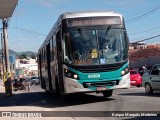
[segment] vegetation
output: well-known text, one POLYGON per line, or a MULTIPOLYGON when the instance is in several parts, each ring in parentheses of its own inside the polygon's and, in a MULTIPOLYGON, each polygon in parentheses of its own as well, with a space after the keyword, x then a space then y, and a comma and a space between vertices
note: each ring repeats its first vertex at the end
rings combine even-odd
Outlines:
POLYGON ((36 59, 36 56, 34 55, 29 56, 33 59, 36 59))
POLYGON ((27 58, 26 54, 21 54, 19 57, 19 59, 27 59, 27 58))

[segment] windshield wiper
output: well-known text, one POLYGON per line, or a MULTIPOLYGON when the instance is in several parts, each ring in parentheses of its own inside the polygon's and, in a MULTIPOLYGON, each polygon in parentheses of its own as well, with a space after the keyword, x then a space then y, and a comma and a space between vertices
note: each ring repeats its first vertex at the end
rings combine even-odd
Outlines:
POLYGON ((108 27, 102 39, 100 40, 101 44, 100 45, 100 49, 102 49, 102 47, 106 37, 107 37, 109 30, 110 32, 111 26, 108 26, 108 27))
POLYGON ((81 44, 83 45, 83 49, 85 49, 89 51, 90 53, 93 49, 94 46, 93 43, 94 45, 93 41, 95 41, 91 39, 93 38, 88 34, 86 33, 91 32, 96 30, 91 30, 93 31, 89 30, 86 30, 86 28, 84 32, 82 28, 78 28, 78 33, 80 34, 81 44))
POLYGON ((78 32, 80 33, 81 37, 83 36, 82 33, 82 28, 78 28, 78 32))
POLYGON ((82 30, 83 32, 82 28, 78 28, 78 33, 79 33, 81 37, 80 38, 83 43, 85 41, 83 35, 82 30))

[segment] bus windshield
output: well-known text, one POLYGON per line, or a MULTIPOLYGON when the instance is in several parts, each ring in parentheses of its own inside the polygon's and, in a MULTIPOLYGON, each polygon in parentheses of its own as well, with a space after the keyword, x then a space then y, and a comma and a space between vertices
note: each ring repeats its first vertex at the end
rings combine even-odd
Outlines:
POLYGON ((69 64, 78 65, 97 65, 108 64, 112 64, 126 60, 128 56, 127 39, 126 41, 125 33, 124 29, 120 28, 114 29, 116 28, 107 27, 109 28, 103 29, 83 29, 79 28, 76 30, 71 30, 65 33, 64 48, 64 61, 69 64))

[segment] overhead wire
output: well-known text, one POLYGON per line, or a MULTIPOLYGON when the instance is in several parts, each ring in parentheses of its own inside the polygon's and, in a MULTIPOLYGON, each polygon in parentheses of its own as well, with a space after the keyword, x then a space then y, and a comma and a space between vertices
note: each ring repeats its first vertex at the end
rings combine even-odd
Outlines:
MULTIPOLYGON (((24 2, 21 2, 22 6, 20 8, 18 8, 16 6, 15 11, 13 12, 13 15, 8 19, 7 23, 9 23, 10 20, 11 20, 11 18, 13 18, 16 15, 16 26, 15 27, 7 27, 12 29, 16 29, 17 36, 18 36, 18 30, 24 31, 24 32, 32 33, 32 34, 36 34, 41 36, 47 36, 46 34, 27 29, 26 29, 25 28, 17 27, 17 14, 24 7, 24 4, 23 4, 24 2), (22 6, 23 6, 23 7, 22 6)), ((18 3, 17 3, 17 6, 18 6, 18 3)), ((17 38, 18 39, 18 37, 17 38)))
MULTIPOLYGON (((155 6, 150 9, 152 10, 148 9, 144 11, 149 11, 147 12, 142 14, 136 17, 130 19, 126 21, 126 23, 130 23, 136 21, 145 17, 146 16, 151 14, 156 11, 160 9, 160 5, 156 6, 155 8, 155 6)), ((28 32, 33 34, 37 34, 43 36, 48 36, 46 34, 34 31, 23 28, 17 27, 18 26, 14 27, 9 27, 11 28, 23 31, 28 32)), ((131 34, 129 35, 134 35, 146 32, 156 29, 160 28, 160 26, 158 27, 157 27, 147 30, 144 31, 131 34)))
MULTIPOLYGON (((159 5, 155 7, 153 7, 150 9, 144 10, 146 11, 148 11, 136 17, 130 19, 126 21, 124 21, 128 24, 139 20, 159 10, 160 10, 160 5, 159 5)), ((30 33, 35 34, 42 36, 48 36, 46 34, 34 31, 19 27, 15 26, 17 27, 10 27, 8 28, 16 29, 16 31, 19 30, 30 33)), ((151 31, 155 29, 156 29, 160 28, 160 26, 157 27, 143 31, 131 34, 129 35, 134 35, 146 32, 151 31)), ((139 40, 136 42, 143 41, 149 40, 154 38, 159 37, 159 35, 155 35, 157 36, 150 37, 143 40, 139 40)), ((10 20, 9 18, 8 22, 10 20)))
POLYGON ((159 29, 160 27, 159 25, 158 27, 156 27, 146 30, 134 33, 128 35, 134 35, 143 33, 157 29, 159 29))
POLYGON ((19 30, 30 33, 35 34, 37 34, 43 36, 48 36, 46 34, 34 31, 23 28, 19 27, 8 27, 10 28, 19 30))
POLYGON ((160 37, 160 33, 159 35, 157 35, 143 39, 144 40, 139 40, 131 43, 143 42, 151 39, 153 39, 159 37, 160 37))
POLYGON ((125 21, 127 24, 137 21, 153 13, 154 12, 158 11, 160 9, 160 5, 156 7, 147 12, 140 15, 131 19, 125 21))
MULTIPOLYGON (((150 9, 144 10, 146 11, 148 11, 138 16, 133 18, 126 21, 125 20, 126 24, 132 23, 141 19, 159 10, 160 10, 160 5, 159 3, 157 7, 157 5, 153 7, 150 9)), ((142 31, 130 34, 128 35, 134 35, 143 33, 157 29, 159 29, 160 27, 160 26, 159 26, 146 30, 142 31)), ((160 33, 159 35, 156 35, 151 37, 145 38, 142 40, 138 40, 135 42, 133 42, 133 43, 145 41, 150 40, 155 38, 160 37, 160 33)))

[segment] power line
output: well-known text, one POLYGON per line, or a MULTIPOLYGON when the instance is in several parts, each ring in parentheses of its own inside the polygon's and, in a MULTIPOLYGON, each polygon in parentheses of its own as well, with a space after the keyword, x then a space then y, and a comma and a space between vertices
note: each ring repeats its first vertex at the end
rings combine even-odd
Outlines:
POLYGON ((37 34, 43 36, 48 36, 46 34, 34 31, 23 28, 19 27, 8 27, 10 28, 19 30, 30 33, 35 34, 37 34))
MULTIPOLYGON (((149 12, 146 12, 138 16, 133 18, 126 21, 127 24, 128 22, 128 24, 139 20, 153 13, 154 12, 158 11, 160 9, 160 5, 159 5, 155 7, 152 7, 151 11, 150 9, 144 10, 149 12)), ((151 31, 157 29, 159 29, 160 27, 159 25, 158 27, 156 27, 146 30, 143 31, 130 34, 130 35, 134 35, 146 32, 151 31)), ((139 40, 135 42, 132 43, 134 43, 138 42, 145 41, 159 37, 160 35, 156 35, 148 38, 142 39, 144 40, 139 40)))
POLYGON ((126 23, 129 23, 127 24, 134 22, 143 18, 153 13, 154 12, 158 11, 160 9, 160 5, 156 7, 145 13, 133 18, 126 21, 126 23))
POLYGON ((158 35, 147 38, 143 39, 144 40, 139 40, 135 42, 132 43, 134 43, 146 41, 152 39, 159 37, 160 37, 160 34, 158 35))
POLYGON ((143 31, 130 34, 128 35, 134 35, 143 33, 157 29, 159 29, 160 27, 159 25, 158 27, 156 27, 146 30, 143 31))

